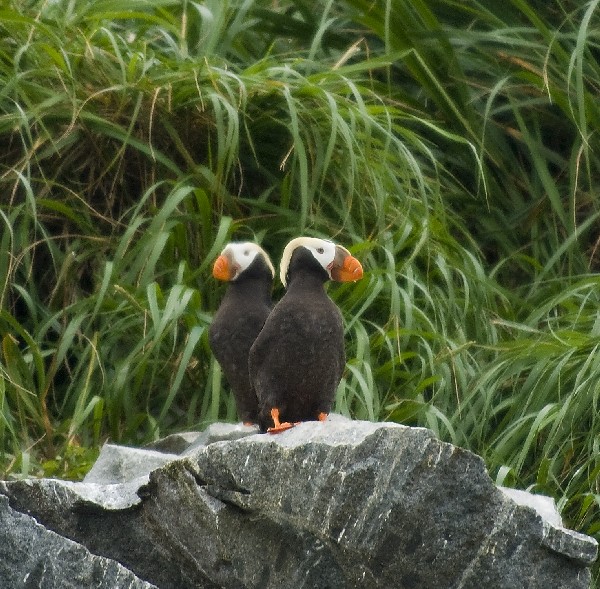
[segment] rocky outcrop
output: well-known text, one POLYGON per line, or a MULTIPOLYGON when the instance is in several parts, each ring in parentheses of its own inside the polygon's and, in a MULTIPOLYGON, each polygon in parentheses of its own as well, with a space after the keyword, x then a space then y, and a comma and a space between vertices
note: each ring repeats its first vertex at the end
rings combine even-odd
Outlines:
POLYGON ((84 546, 59 535, 36 522, 33 517, 17 512, 10 508, 7 497, 0 495, 0 582, 3 589, 24 588, 50 588, 81 589, 85 587, 92 587, 100 589, 151 589, 155 586, 141 580, 130 571, 115 561, 90 553, 84 546))
MULTIPOLYGON (((436 439, 427 429, 335 419, 325 423, 305 423, 277 436, 256 434, 253 428, 216 423, 199 435, 187 434, 168 438, 144 450, 107 445, 83 483, 48 480, 27 480, 0 484, 7 515, 0 535, 13 536, 11 519, 25 518, 45 533, 77 546, 89 556, 126 570, 131 576, 114 583, 114 587, 142 587, 140 578, 161 588, 338 588, 361 587, 443 589, 588 588, 590 580, 589 567, 596 557, 597 545, 593 539, 564 528, 551 500, 495 487, 478 456, 436 439)), ((75 568, 80 557, 76 554, 68 560, 75 568)))

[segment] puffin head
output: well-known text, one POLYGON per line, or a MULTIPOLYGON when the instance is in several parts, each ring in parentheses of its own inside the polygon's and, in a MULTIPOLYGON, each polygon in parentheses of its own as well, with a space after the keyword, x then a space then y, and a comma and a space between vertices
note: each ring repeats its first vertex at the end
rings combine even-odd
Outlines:
POLYGON ((219 280, 226 281, 235 281, 251 266, 257 257, 261 257, 273 277, 275 276, 275 269, 267 253, 259 246, 252 242, 230 242, 223 250, 214 263, 212 272, 213 276, 219 280))
POLYGON ((289 242, 283 252, 280 267, 280 278, 284 286, 287 287, 290 262, 295 251, 299 248, 306 249, 327 274, 329 279, 340 282, 356 281, 362 278, 363 270, 359 261, 351 255, 347 249, 328 240, 310 237, 298 237, 289 242))

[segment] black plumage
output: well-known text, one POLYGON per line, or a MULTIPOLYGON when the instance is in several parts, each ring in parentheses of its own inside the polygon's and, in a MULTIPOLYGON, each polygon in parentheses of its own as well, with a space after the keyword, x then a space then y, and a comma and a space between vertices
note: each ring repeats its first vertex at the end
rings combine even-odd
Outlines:
POLYGON ((209 328, 209 343, 215 357, 219 363, 233 393, 239 418, 246 424, 257 424, 258 412, 258 404, 255 392, 249 378, 248 367, 248 357, 250 348, 263 326, 272 308, 271 292, 274 273, 273 267, 266 253, 254 243, 234 243, 227 246, 214 264, 213 274, 220 279, 228 281, 227 290, 209 328), (253 256, 252 261, 245 267, 243 257, 253 256))
POLYGON ((345 364, 344 334, 342 316, 338 308, 325 292, 324 284, 331 278, 338 280, 355 280, 363 276, 360 264, 343 248, 328 241, 311 238, 297 238, 287 246, 282 261, 282 280, 287 286, 286 293, 275 306, 251 348, 249 359, 250 378, 259 399, 259 424, 263 432, 270 428, 277 431, 299 421, 325 419, 333 404, 337 387, 341 379, 345 364), (350 258, 352 269, 341 276, 338 271, 350 258), (278 422, 284 422, 281 429, 278 422))

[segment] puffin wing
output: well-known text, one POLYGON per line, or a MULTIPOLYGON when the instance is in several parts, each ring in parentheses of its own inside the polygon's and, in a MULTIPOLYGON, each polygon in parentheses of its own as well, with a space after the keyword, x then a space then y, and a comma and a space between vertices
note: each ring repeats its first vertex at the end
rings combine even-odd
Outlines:
POLYGON ((276 332, 273 328, 274 321, 273 320, 274 314, 277 314, 277 305, 271 313, 265 322, 262 329, 254 341, 249 351, 248 362, 249 378, 256 392, 260 404, 261 401, 261 392, 265 390, 265 386, 269 386, 265 382, 265 373, 264 369, 268 362, 271 355, 276 348, 278 344, 276 332))

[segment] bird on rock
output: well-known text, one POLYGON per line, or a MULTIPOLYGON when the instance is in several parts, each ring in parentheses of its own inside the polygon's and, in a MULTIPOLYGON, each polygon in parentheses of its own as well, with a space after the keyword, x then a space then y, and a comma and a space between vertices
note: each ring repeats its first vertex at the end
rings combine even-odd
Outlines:
POLYGON ((364 273, 361 264, 347 249, 328 240, 308 237, 299 237, 286 244, 280 266, 280 278, 287 291, 271 312, 250 350, 249 361, 250 379, 255 389, 259 404, 259 425, 262 431, 277 433, 293 426, 296 422, 314 420, 324 421, 330 411, 345 365, 344 332, 341 312, 325 291, 325 283, 329 280, 344 282, 359 280, 364 273))
POLYGON ((226 292, 209 328, 209 345, 227 380, 233 393, 239 418, 246 425, 256 424, 258 416, 258 404, 255 392, 249 378, 248 365, 249 350, 263 326, 273 306, 271 293, 275 270, 267 253, 254 242, 231 242, 223 250, 214 263, 212 272, 214 277, 228 283, 226 292))

